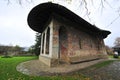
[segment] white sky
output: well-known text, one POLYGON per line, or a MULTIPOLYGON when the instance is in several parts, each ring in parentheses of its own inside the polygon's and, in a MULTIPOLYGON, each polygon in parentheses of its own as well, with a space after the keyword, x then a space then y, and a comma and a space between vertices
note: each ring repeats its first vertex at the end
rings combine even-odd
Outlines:
MULTIPOLYGON (((34 44, 35 42, 35 34, 36 32, 29 28, 29 26, 27 24, 27 16, 31 9, 38 4, 40 4, 42 2, 48 1, 46 0, 32 0, 35 1, 30 4, 23 2, 22 6, 18 4, 16 0, 11 1, 11 2, 8 6, 6 0, 0 0, 0 44, 7 45, 19 45, 23 47, 28 47, 34 44)), ((120 18, 119 18, 113 23, 109 26, 108 26, 115 18, 119 16, 118 12, 117 14, 118 6, 120 9, 120 0, 108 0, 108 3, 106 2, 102 11, 101 10, 99 7, 100 3, 99 2, 97 2, 101 0, 97 0, 93 3, 88 4, 89 10, 92 13, 89 16, 91 20, 91 21, 89 20, 87 16, 85 16, 86 12, 85 14, 86 10, 82 7, 79 7, 79 0, 72 0, 74 1, 70 4, 66 3, 63 3, 64 0, 58 1, 60 0, 56 0, 57 2, 58 3, 65 6, 71 10, 75 13, 77 14, 88 21, 92 24, 94 24, 98 27, 102 29, 109 30, 112 32, 105 40, 105 44, 111 46, 113 46, 114 40, 117 38, 115 37, 120 37, 120 28, 119 30, 120 22, 120 18), (110 6, 108 4, 109 2, 110 6)), ((90 1, 92 0, 88 0, 86 1, 90 1)))

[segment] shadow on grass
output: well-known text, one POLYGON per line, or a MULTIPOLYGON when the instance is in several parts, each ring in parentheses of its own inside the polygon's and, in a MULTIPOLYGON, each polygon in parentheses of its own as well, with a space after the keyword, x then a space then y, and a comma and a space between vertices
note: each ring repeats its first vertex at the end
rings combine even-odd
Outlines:
POLYGON ((12 58, 12 56, 3 56, 0 58, 12 58))

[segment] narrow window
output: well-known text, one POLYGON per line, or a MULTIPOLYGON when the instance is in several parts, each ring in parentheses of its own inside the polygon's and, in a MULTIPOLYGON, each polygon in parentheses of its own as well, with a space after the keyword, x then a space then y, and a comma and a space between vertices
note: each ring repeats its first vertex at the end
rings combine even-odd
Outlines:
POLYGON ((90 47, 92 48, 93 47, 92 42, 92 40, 90 40, 90 47))
POLYGON ((82 48, 82 43, 80 38, 79 40, 79 46, 81 50, 82 48))
POLYGON ((100 45, 99 40, 97 46, 98 46, 98 50, 100 50, 100 45))

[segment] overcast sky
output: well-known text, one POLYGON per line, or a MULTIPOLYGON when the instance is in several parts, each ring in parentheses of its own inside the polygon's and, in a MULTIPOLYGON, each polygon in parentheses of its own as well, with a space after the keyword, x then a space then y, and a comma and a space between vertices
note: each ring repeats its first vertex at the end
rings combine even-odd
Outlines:
MULTIPOLYGON (((28 24, 27 23, 27 18, 28 14, 32 8, 38 4, 42 3, 48 0, 32 0, 35 1, 30 4, 25 2, 24 1, 22 5, 16 4, 18 3, 17 0, 11 0, 11 4, 10 2, 8 6, 6 0, 0 0, 0 44, 7 45, 19 45, 24 47, 28 47, 34 44, 35 42, 35 34, 36 32, 29 28, 28 24)), ((109 2, 104 3, 104 8, 102 8, 102 11, 99 5, 101 4, 97 1, 101 1, 100 0, 96 0, 96 2, 88 4, 87 6, 89 7, 88 11, 90 12, 89 16, 90 20, 86 15, 86 9, 83 8, 85 7, 80 7, 79 4, 79 0, 73 0, 73 2, 69 4, 70 3, 63 3, 64 0, 58 1, 56 0, 57 2, 58 3, 65 6, 80 16, 85 19, 92 24, 94 24, 98 27, 102 29, 108 30, 112 32, 105 40, 105 44, 111 46, 113 46, 114 41, 116 37, 120 37, 120 27, 119 29, 120 23, 120 18, 118 17, 120 14, 116 11, 120 10, 120 0, 108 0, 109 2), (114 20, 114 23, 110 23, 113 22, 114 20)), ((91 0, 87 0, 89 1, 91 0)))

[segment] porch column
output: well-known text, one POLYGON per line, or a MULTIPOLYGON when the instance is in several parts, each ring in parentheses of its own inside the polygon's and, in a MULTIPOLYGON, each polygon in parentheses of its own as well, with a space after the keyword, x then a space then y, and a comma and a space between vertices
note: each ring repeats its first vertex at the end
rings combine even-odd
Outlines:
POLYGON ((53 44, 52 46, 53 42, 53 22, 51 22, 50 26, 49 24, 50 30, 50 34, 49 47, 49 55, 52 59, 52 50, 53 44))
POLYGON ((40 55, 42 55, 43 43, 43 34, 41 32, 41 44, 40 51, 40 55))
POLYGON ((45 54, 46 50, 46 40, 47 28, 44 33, 45 34, 44 41, 44 53, 43 53, 45 56, 46 52, 45 54))

